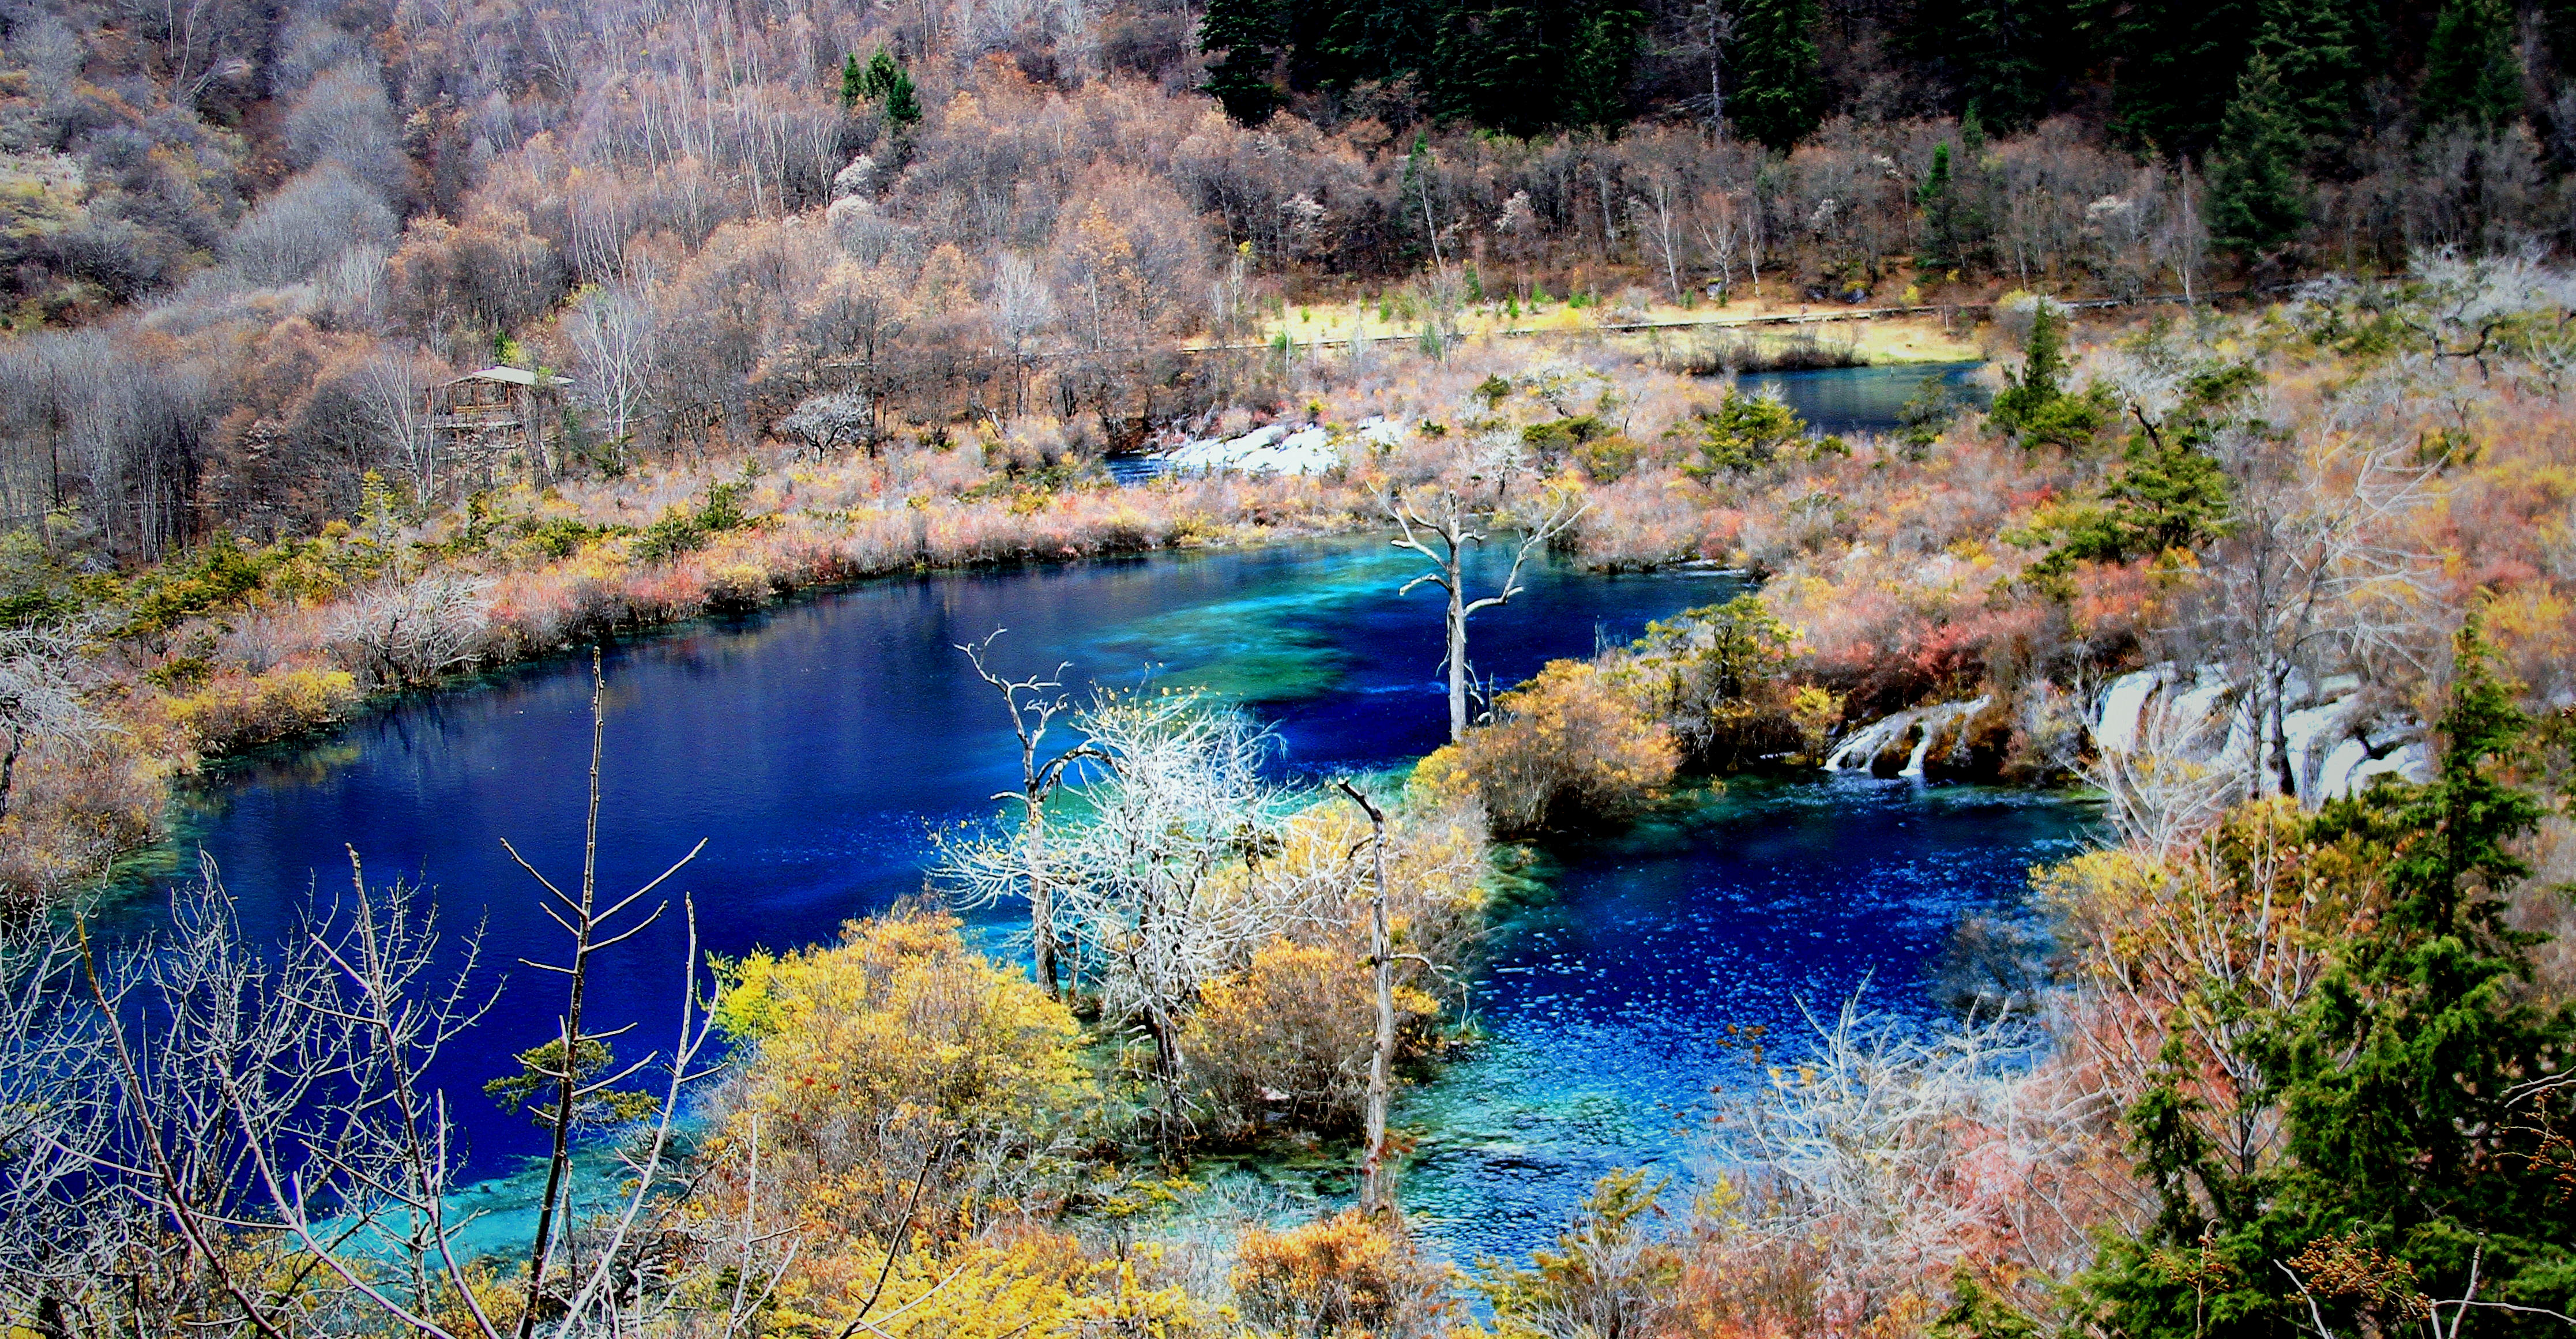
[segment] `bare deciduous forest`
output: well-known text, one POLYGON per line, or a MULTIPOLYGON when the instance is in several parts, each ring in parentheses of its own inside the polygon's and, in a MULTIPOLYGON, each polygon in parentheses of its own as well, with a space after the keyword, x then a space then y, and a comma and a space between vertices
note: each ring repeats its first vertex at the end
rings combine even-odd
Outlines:
POLYGON ((0 1327, 31 1336, 253 1335, 1729 1339, 2517 1339, 2576 1327, 2576 958, 2569 953, 2576 642, 2576 6, 2540 3, 1778 0, 1048 0, 537 5, 514 0, 8 0, 0 29, 0 1327), (421 890, 352 873, 263 943, 209 860, 150 934, 93 937, 103 874, 165 841, 178 779, 463 674, 881 576, 1346 533, 1388 534, 1441 610, 1446 744, 1391 776, 1290 778, 1265 724, 1209 692, 1076 690, 996 633, 959 649, 1020 748, 1000 818, 939 834, 919 899, 850 920, 839 943, 708 953, 682 885, 599 886, 605 692, 596 676, 581 866, 517 864, 565 941, 529 947, 506 1006, 468 968, 496 950, 421 890), (1548 850, 1823 771, 2042 789, 2101 805, 2090 848, 2031 871, 2028 923, 1953 926, 1932 1023, 1808 1000, 1810 1036, 1762 1038, 1767 1078, 1722 1093, 1691 1181, 1619 1170, 1527 1261, 1443 1261, 1407 1223, 1402 1095, 1481 1042, 1459 1003, 1548 850), (1479 680, 1473 652, 1537 565, 1723 571, 1743 589, 1509 684, 1479 680), (1933 376, 1883 432, 1824 434, 1738 371, 1982 361, 1978 394, 1933 376), (461 1101, 495 1101, 545 1132, 526 1233, 459 1214, 461 1101), (585 1020, 595 956, 660 916, 688 926, 685 984, 652 1034, 585 1020), (1290 1222, 1212 1190, 1211 1160, 1348 1163, 1350 1203, 1290 1222), (497 1008, 554 1022, 477 1095, 423 1077, 497 1008), (1006 953, 959 919, 1004 910, 1006 953))

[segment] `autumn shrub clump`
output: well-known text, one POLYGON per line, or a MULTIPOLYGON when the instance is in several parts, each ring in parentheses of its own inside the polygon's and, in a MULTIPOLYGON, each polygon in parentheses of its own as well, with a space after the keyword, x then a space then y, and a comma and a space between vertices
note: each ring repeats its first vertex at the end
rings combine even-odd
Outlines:
MULTIPOLYGON (((1241 1142, 1281 1131, 1330 1137, 1354 1134, 1360 1128, 1376 1023, 1370 951, 1371 835, 1367 820, 1345 804, 1325 801, 1294 816, 1257 877, 1277 885, 1323 882, 1338 891, 1329 911, 1260 947, 1246 964, 1202 986, 1182 1047, 1205 1128, 1218 1140, 1241 1142)), ((1399 1065, 1425 1057, 1438 1042, 1442 981, 1424 962, 1463 967, 1482 917, 1486 830, 1474 808, 1422 798, 1391 813, 1387 858, 1389 928, 1395 963, 1399 1065)))
POLYGON ((1423 1258, 1399 1218, 1372 1216, 1355 1209, 1281 1231, 1250 1229, 1242 1236, 1232 1278, 1239 1314, 1268 1333, 1299 1336, 1348 1336, 1352 1339, 1424 1339, 1448 1333, 1447 1324, 1459 1311, 1448 1270, 1423 1258))
MULTIPOLYGON (((1138 1245, 1122 1256, 1099 1249, 1070 1233, 1022 1223, 996 1225, 973 1240, 938 1250, 889 1253, 874 1241, 813 1238, 780 1278, 771 1304, 763 1310, 764 1334, 828 1339, 847 1334, 889 1335, 896 1339, 1087 1339, 1088 1335, 1151 1336, 1155 1339, 1229 1339, 1240 1334, 1219 1309, 1195 1297, 1175 1277, 1156 1245, 1138 1245)), ((711 1291, 726 1280, 719 1274, 700 1284, 718 1309, 725 1300, 711 1291)))
POLYGON ((1672 731, 1630 690, 1590 661, 1553 660, 1532 680, 1496 699, 1492 721, 1422 760, 1416 782, 1435 793, 1473 797, 1482 804, 1498 831, 1521 832, 1613 820, 1633 813, 1654 800, 1675 775, 1682 753, 1672 731))
POLYGON ((171 721, 183 729, 207 753, 227 752, 283 739, 340 716, 357 703, 360 695, 354 676, 345 670, 299 663, 274 666, 261 673, 220 672, 167 698, 165 709, 171 721))
POLYGON ((1698 607, 1653 623, 1631 647, 1599 657, 1607 673, 1644 701, 1675 736, 1689 765, 1709 772, 1739 770, 1773 760, 1813 760, 1841 705, 1823 689, 1793 684, 1788 675, 1797 635, 1760 596, 1748 592, 1722 604, 1698 607))
MULTIPOLYGON (((1185 1049, 1202 1097, 1221 1129, 1246 1137, 1272 1124, 1327 1134, 1347 1134, 1359 1121, 1374 1037, 1374 1014, 1364 945, 1356 956, 1348 943, 1311 944, 1280 940, 1263 947, 1247 966, 1212 982, 1202 990, 1185 1049)), ((1438 999, 1408 984, 1394 993, 1402 1050, 1419 1053, 1439 1013, 1438 999)))
POLYGON ((717 1023, 749 1055, 715 1096, 720 1163, 741 1180, 731 1197, 749 1196, 751 1163, 794 1217, 840 1231, 892 1241, 908 1214, 917 1229, 962 1235, 1003 1209, 1065 1194, 1101 1095, 1080 1060, 1083 1035, 1070 1014, 1020 973, 966 949, 955 917, 927 907, 908 906, 846 927, 841 943, 779 955, 761 951, 726 965, 717 1023), (908 1211, 908 1188, 924 1184, 919 1211, 908 1211))

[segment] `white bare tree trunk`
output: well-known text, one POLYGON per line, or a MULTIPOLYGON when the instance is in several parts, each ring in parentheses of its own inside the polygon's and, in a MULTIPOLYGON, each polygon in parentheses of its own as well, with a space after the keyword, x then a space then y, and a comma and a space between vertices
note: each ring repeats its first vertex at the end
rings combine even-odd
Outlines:
POLYGON ((1454 487, 1443 487, 1419 504, 1399 493, 1387 499, 1386 509, 1401 531, 1393 546, 1419 554, 1430 566, 1398 590, 1399 597, 1428 582, 1440 588, 1446 596, 1445 625, 1449 743, 1462 741, 1468 724, 1468 622, 1476 612, 1506 603, 1524 590, 1521 579, 1527 561, 1549 541, 1569 528, 1585 509, 1585 502, 1562 494, 1536 523, 1524 532, 1515 549, 1510 570, 1497 593, 1472 600, 1466 594, 1463 561, 1467 550, 1489 538, 1483 528, 1494 520, 1494 511, 1480 508, 1454 487))
POLYGON ((1346 780, 1339 787, 1368 814, 1372 827, 1373 879, 1371 902, 1371 957, 1375 1011, 1375 1029, 1365 1106, 1365 1137, 1361 1199, 1363 1208, 1374 1213, 1392 1208, 1391 1186, 1385 1164, 1392 1061, 1397 1039, 1397 1024, 1393 993, 1393 951, 1389 926, 1385 815, 1380 808, 1346 780))

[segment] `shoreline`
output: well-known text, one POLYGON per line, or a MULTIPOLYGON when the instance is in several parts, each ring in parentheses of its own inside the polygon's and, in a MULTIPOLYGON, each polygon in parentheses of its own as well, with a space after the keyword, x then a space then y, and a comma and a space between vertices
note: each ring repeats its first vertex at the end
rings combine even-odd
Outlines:
MULTIPOLYGON (((589 646, 623 646, 686 633, 694 624, 717 629, 744 627, 778 612, 884 582, 1139 560, 1353 536, 1365 526, 1284 531, 1050 555, 1032 549, 1015 556, 882 568, 763 592, 759 603, 744 607, 673 609, 670 616, 615 623, 598 636, 485 659, 430 682, 378 688, 331 712, 243 746, 193 754, 166 773, 154 839, 117 850, 99 870, 68 886, 51 901, 89 911, 131 900, 156 880, 179 876, 186 864, 174 820, 188 788, 219 784, 224 774, 322 746, 339 730, 413 701, 472 689, 520 674, 541 672, 589 646)), ((527 644, 510 639, 503 651, 516 651, 527 644)), ((1120 485, 1121 492, 1149 488, 1150 484, 1120 485)))

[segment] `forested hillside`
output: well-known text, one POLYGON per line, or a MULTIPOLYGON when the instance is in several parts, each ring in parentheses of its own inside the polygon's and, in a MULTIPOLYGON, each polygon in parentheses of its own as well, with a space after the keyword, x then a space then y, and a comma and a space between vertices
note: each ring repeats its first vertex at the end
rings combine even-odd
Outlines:
MULTIPOLYGON (((2377 1339, 2560 1336, 2576 1311, 2576 444, 2576 0, 893 0, 0 0, 0 1331, 36 1335, 769 1335, 816 1339, 2377 1339), (523 861, 541 943, 471 926, 504 892, 315 801, 333 872, 276 849, 176 868, 238 787, 174 805, 181 777, 461 676, 704 618, 684 682, 712 725, 678 728, 594 652, 585 722, 554 759, 589 788, 545 796, 537 745, 451 751, 455 721, 383 747, 431 825, 589 813, 523 861), (1094 658, 910 614, 809 646, 754 717, 695 663, 794 641, 758 611, 860 579, 1358 531, 1401 541, 1338 599, 1174 559, 1223 606, 1047 589, 1094 658), (1546 1216, 1556 1246, 1507 1261, 1448 1261, 1407 1216, 1405 1178, 1472 1143, 1497 1183, 1567 1175, 1629 1126, 1671 1138, 1546 1216), (1584 1147, 1549 1151, 1516 1106, 1486 1125, 1402 1098, 1484 1055, 1518 1088, 1577 1050, 1670 1063, 1671 1093, 1566 1100, 1584 1147), (610 716, 699 812, 793 770, 730 883, 599 837, 637 790, 610 716), (2098 802, 2092 850, 2003 825, 1884 863, 1894 919, 1800 930, 1793 903, 1855 903, 1850 797, 1904 797, 1886 825, 2098 802), (1734 1011, 1724 957, 1812 1027, 1698 1019, 1724 1066, 1692 1065, 1661 1006, 1611 1004, 1560 928, 1591 930, 1734 1011), (1672 596, 1623 632, 1584 595, 1518 686, 1489 668, 1533 566, 1672 596), (1366 751, 1286 756, 1248 683, 1318 685, 1365 657, 1330 717, 1366 751), (1867 427, 1823 431, 1743 370, 1798 367, 1894 384, 1867 427), (1257 646, 1238 678, 1076 693, 1184 641, 1257 646), (1255 605, 1330 623, 1364 602, 1427 631, 1411 654, 1259 622, 1255 605), (545 1155, 497 1182, 458 1111, 532 1118, 545 1155), (1576 859, 1638 867, 1667 839, 1688 879, 1605 890, 1578 927, 1576 859), (637 1025, 630 939, 659 917, 676 971, 637 1025), (850 810, 853 789, 934 770, 969 797, 850 810), (1476 1000, 1507 972, 1530 972, 1527 1057, 1476 1000), (901 851, 900 888, 872 902, 847 880, 857 849, 901 851), (1753 867, 1802 842, 1832 876, 1812 894, 1753 867), (868 672, 859 640, 929 647, 943 668, 868 672), (788 905, 849 921, 838 945, 783 942, 788 905), (1796 842, 1754 829, 1769 797, 1822 815, 1796 842), (900 704, 914 739, 881 738, 861 699, 900 704), (2000 895, 1949 866, 2002 855, 2000 895)), ((990 582, 883 584, 923 609, 990 582)))
POLYGON ((1503 298, 1696 299, 1711 281, 1769 299, 1974 295, 1990 282, 2114 295, 2275 280, 2315 267, 2392 268, 2413 248, 2560 247, 2567 239, 2576 102, 2562 74, 2574 7, 2473 0, 2212 5, 2068 0, 1952 7, 1873 0, 1630 5, 1246 2, 808 4, 190 3, 161 6, 27 0, 0 16, 0 270, 15 335, 0 345, 0 513, 89 565, 127 564, 224 530, 264 539, 355 514, 370 471, 415 509, 449 504, 491 481, 488 467, 443 459, 422 398, 444 376, 506 361, 566 374, 553 479, 776 438, 827 451, 897 439, 1019 436, 1077 452, 1130 442, 1188 415, 1265 395, 1248 360, 1179 356, 1182 345, 1266 339, 1262 320, 1325 292, 1391 290, 1433 335, 1462 307, 1503 298))

